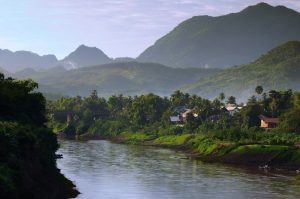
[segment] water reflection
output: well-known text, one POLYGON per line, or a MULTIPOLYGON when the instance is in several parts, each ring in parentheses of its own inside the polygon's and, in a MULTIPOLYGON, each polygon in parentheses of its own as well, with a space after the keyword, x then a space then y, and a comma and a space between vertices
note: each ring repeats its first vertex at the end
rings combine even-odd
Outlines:
POLYGON ((187 159, 181 159, 175 157, 184 157, 184 154, 165 149, 141 146, 133 146, 116 144, 105 141, 76 142, 72 141, 62 141, 59 153, 63 154, 64 158, 58 161, 58 166, 67 177, 73 180, 82 194, 77 198, 94 199, 154 199, 178 199, 186 198, 190 199, 209 198, 264 198, 268 199, 285 198, 300 198, 300 188, 293 177, 281 175, 265 175, 246 172, 241 169, 212 164, 206 164, 199 161, 187 159))

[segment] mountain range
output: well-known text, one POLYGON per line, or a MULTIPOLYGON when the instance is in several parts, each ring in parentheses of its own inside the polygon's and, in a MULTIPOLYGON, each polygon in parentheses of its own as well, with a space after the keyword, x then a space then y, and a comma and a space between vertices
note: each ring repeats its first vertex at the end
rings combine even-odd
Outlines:
POLYGON ((52 55, 47 55, 41 56, 35 53, 34 53, 27 51, 19 51, 13 52, 9 50, 1 50, 0 48, 0 68, 7 71, 17 71, 22 69, 25 68, 46 69, 50 67, 52 67, 58 63, 56 56, 52 55))
POLYGON ((263 86, 266 91, 273 89, 281 90, 290 89, 300 91, 300 41, 290 41, 273 49, 255 61, 245 65, 241 65, 230 68, 223 71, 208 78, 202 78, 197 82, 185 87, 185 91, 202 95, 211 98, 218 96, 221 91, 229 95, 236 96, 241 99, 245 99, 254 94, 255 87, 259 85, 263 86))
POLYGON ((247 64, 235 66, 228 69, 212 69, 190 68, 186 69, 167 67, 159 64, 134 62, 127 62, 113 63, 68 70, 61 66, 42 71, 37 71, 33 69, 25 69, 21 71, 7 75, 20 79, 31 78, 39 83, 41 92, 47 93, 67 95, 80 95, 84 96, 89 95, 92 90, 96 89, 101 96, 109 96, 114 94, 135 95, 151 92, 164 96, 170 95, 175 90, 179 89, 183 91, 200 95, 207 98, 216 98, 222 91, 228 96, 232 95, 237 97, 237 99, 244 101, 250 96, 255 94, 255 86, 262 85, 265 91, 273 89, 287 89, 300 90, 300 41, 290 41, 279 46, 271 50, 256 60, 247 64))
POLYGON ((151 92, 165 96, 178 89, 197 94, 209 98, 215 98, 221 91, 229 95, 233 95, 240 99, 244 100, 254 93, 254 88, 258 85, 264 86, 265 90, 274 89, 289 89, 300 90, 300 13, 282 6, 274 7, 264 3, 249 7, 240 12, 218 17, 201 16, 192 18, 184 22, 144 52, 136 59, 126 57, 113 59, 108 57, 103 51, 95 47, 90 47, 82 45, 63 59, 59 60, 53 55, 40 56, 34 53, 25 51, 12 52, 8 50, 0 50, 0 66, 6 75, 20 79, 31 78, 39 83, 39 90, 45 93, 68 95, 88 95, 95 88, 101 96, 108 96, 113 94, 136 95, 151 92), (227 68, 230 64, 233 67, 227 68))
POLYGON ((152 46, 145 50, 136 60, 143 62, 152 62, 174 67, 180 67, 184 68, 193 67, 208 67, 227 68, 236 65, 248 63, 252 61, 269 50, 281 44, 291 40, 300 40, 300 13, 283 6, 274 7, 265 3, 261 3, 256 5, 248 7, 240 12, 217 17, 203 16, 197 16, 187 20, 182 23, 169 33, 160 39, 152 46))
POLYGON ((192 67, 209 68, 227 68, 236 65, 248 63, 258 58, 260 55, 277 46, 288 41, 295 40, 300 40, 300 13, 283 6, 274 7, 265 3, 258 3, 260 4, 248 7, 240 12, 217 17, 203 16, 196 16, 181 23, 172 31, 158 40, 155 44, 147 49, 139 56, 135 59, 131 58, 118 58, 114 59, 110 58, 101 50, 95 47, 88 47, 84 45, 79 46, 75 51, 71 53, 62 60, 58 60, 54 55, 50 55, 40 56, 34 53, 26 51, 22 51, 12 52, 8 50, 0 50, 0 68, 7 71, 13 72, 27 68, 33 68, 37 70, 43 70, 58 66, 62 66, 68 69, 119 62, 128 62, 132 61, 156 63, 177 68, 188 68, 192 67))
POLYGON ((11 74, 7 74, 7 75, 20 79, 30 78, 38 82, 40 91, 47 93, 53 93, 72 96, 79 95, 84 96, 89 95, 92 90, 96 89, 101 96, 109 96, 114 94, 135 95, 151 92, 164 96, 170 95, 175 90, 183 85, 190 84, 202 77, 207 77, 222 71, 219 69, 199 69, 193 68, 187 69, 171 68, 159 64, 131 62, 124 62, 122 63, 113 63, 96 66, 84 67, 76 69, 67 70, 63 67, 57 67, 44 71, 38 71, 31 69, 27 69, 11 74))

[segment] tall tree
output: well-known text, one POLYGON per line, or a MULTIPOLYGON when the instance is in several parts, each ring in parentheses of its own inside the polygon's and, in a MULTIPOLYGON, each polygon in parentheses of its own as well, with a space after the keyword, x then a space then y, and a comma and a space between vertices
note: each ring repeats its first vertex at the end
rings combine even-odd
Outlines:
POLYGON ((228 104, 236 104, 236 98, 233 96, 229 96, 226 102, 228 104))
POLYGON ((224 92, 222 92, 219 94, 219 98, 222 103, 224 101, 226 96, 225 96, 224 92))
POLYGON ((256 93, 259 95, 261 95, 263 92, 263 87, 261 86, 257 86, 255 89, 256 93))

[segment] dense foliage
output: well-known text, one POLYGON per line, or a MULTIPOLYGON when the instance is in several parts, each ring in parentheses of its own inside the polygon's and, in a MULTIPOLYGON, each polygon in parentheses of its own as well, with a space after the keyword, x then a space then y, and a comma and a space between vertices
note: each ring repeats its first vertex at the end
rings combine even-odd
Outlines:
MULTIPOLYGON (((93 91, 91 95, 85 98, 78 97, 62 98, 56 101, 48 102, 49 124, 56 131, 72 137, 96 136, 105 137, 118 135, 123 132, 140 132, 155 137, 166 135, 193 134, 199 134, 210 137, 214 139, 240 142, 284 144, 293 145, 296 141, 300 140, 300 133, 298 124, 300 123, 298 114, 299 110, 299 93, 294 93, 290 90, 284 91, 278 91, 272 90, 267 93, 263 92, 263 87, 256 88, 257 94, 252 96, 248 101, 246 106, 232 116, 224 110, 225 95, 221 93, 220 97, 211 101, 196 95, 191 95, 177 91, 172 94, 170 98, 157 96, 151 93, 145 95, 130 97, 120 95, 111 97, 107 99, 98 96, 96 91, 93 91), (261 114, 270 117, 280 117, 281 119, 279 127, 269 132, 265 132, 260 129, 260 120, 258 116, 261 114), (184 107, 193 111, 188 113, 185 121, 175 123, 170 121, 170 116, 178 115, 178 110, 184 107)), ((226 101, 231 103, 235 103, 235 97, 229 96, 226 101)))
POLYGON ((30 80, 22 81, 13 80, 12 78, 5 78, 3 74, 0 74, 0 166, 0 198, 8 199, 13 198, 66 198, 71 195, 72 184, 61 175, 56 167, 56 160, 55 153, 58 148, 58 144, 55 134, 45 126, 46 121, 45 112, 45 100, 41 93, 34 92, 38 85, 34 82, 30 80))

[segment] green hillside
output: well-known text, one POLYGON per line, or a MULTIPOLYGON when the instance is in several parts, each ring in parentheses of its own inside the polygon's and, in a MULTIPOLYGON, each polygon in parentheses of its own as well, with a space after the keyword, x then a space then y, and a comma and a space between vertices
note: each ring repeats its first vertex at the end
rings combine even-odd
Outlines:
POLYGON ((31 78, 39 83, 41 91, 45 93, 54 93, 66 95, 89 95, 92 90, 96 89, 101 96, 108 96, 114 94, 119 94, 132 95, 150 92, 162 95, 168 95, 178 88, 196 81, 200 78, 210 76, 221 71, 218 69, 176 69, 157 64, 132 62, 126 62, 122 63, 114 63, 71 70, 66 70, 61 67, 54 68, 43 72, 38 72, 31 69, 27 69, 14 74, 12 76, 22 79, 27 78, 31 78))
POLYGON ((140 61, 158 63, 174 67, 213 67, 224 68, 236 65, 249 63, 268 51, 269 50, 283 43, 293 40, 300 40, 300 13, 282 6, 273 7, 265 3, 261 3, 254 6, 250 6, 240 12, 217 17, 203 16, 194 17, 182 23, 168 34, 160 39, 152 46, 143 52, 136 60, 140 61))
POLYGON ((229 95, 234 95, 240 98, 245 98, 254 93, 254 88, 258 85, 262 85, 266 90, 273 89, 286 89, 291 88, 294 90, 300 90, 300 81, 299 77, 300 73, 300 41, 291 41, 273 49, 263 56, 250 64, 237 66, 233 67, 215 75, 212 77, 203 79, 192 85, 186 87, 186 90, 190 92, 196 93, 210 97, 215 97, 221 92, 227 93, 229 95))

